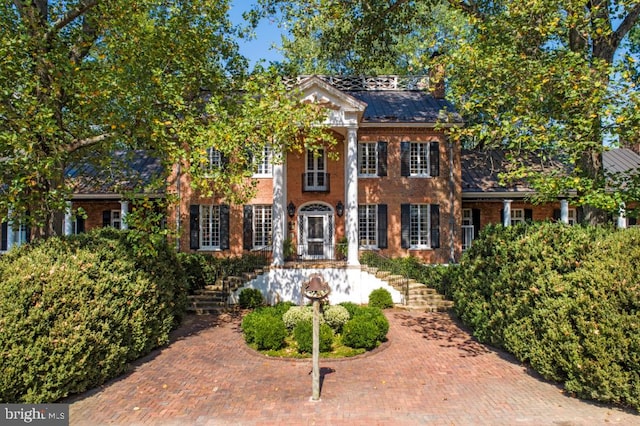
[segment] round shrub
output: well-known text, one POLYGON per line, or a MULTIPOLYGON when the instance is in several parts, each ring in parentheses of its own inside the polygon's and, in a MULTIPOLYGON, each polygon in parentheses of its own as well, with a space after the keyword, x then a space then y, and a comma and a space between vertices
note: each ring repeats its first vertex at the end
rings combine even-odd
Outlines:
POLYGON ((352 302, 342 302, 338 305, 347 309, 350 318, 354 317, 359 313, 362 308, 363 307, 359 305, 352 302))
POLYGON ((254 309, 263 305, 264 301, 262 293, 259 289, 245 288, 240 291, 239 297, 239 306, 244 309, 254 309))
POLYGON ((365 316, 356 316, 347 322, 343 327, 342 340, 345 345, 356 349, 361 348, 368 350, 375 348, 378 344, 378 339, 379 331, 377 326, 369 321, 369 319, 365 316))
MULTIPOLYGON (((298 346, 298 351, 301 353, 312 353, 313 337, 313 328, 312 321, 301 321, 295 326, 293 333, 294 339, 298 346)), ((320 324, 319 333, 319 348, 320 352, 328 352, 332 350, 333 338, 334 337, 333 332, 330 326, 324 323, 320 324)))
POLYGON ((391 294, 390 295, 389 291, 383 288, 373 290, 370 294, 368 304, 371 307, 376 307, 382 309, 390 308, 394 306, 391 294))
POLYGON ((285 338, 287 334, 284 324, 281 318, 271 315, 268 313, 258 313, 253 330, 253 342, 256 346, 258 350, 277 350, 283 347, 285 338))
POLYGON ((241 328, 243 332, 245 340, 247 343, 251 344, 255 342, 255 337, 258 324, 261 313, 257 311, 253 311, 244 316, 241 323, 241 328))
POLYGON ((313 311, 311 306, 293 306, 283 314, 283 320, 287 329, 292 330, 296 327, 296 325, 302 321, 312 321, 313 315, 313 311))
POLYGON ((111 228, 67 238, 52 238, 15 249, 0 259, 0 358, 0 403, 33 403, 52 402, 99 385, 125 371, 129 363, 169 340, 169 333, 178 323, 186 307, 186 280, 181 268, 177 267, 176 255, 171 246, 160 239, 153 244, 154 254, 145 253, 138 245, 140 238, 130 238, 133 231, 118 231, 111 228))
POLYGON ((361 309, 356 317, 363 318, 367 321, 375 326, 378 331, 377 337, 376 337, 379 342, 385 341, 389 328, 389 323, 383 312, 380 308, 372 307, 363 307, 361 309))
POLYGON ((349 312, 344 306, 338 305, 330 305, 325 308, 323 313, 323 317, 325 321, 336 333, 340 333, 344 325, 350 318, 349 312))

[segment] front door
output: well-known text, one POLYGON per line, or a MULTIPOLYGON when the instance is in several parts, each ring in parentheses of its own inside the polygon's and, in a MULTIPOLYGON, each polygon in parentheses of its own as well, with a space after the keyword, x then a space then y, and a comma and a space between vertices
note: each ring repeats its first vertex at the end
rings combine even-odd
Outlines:
POLYGON ((300 237, 299 252, 303 259, 332 259, 333 235, 333 228, 332 224, 333 214, 330 208, 326 206, 317 204, 301 209, 300 237))

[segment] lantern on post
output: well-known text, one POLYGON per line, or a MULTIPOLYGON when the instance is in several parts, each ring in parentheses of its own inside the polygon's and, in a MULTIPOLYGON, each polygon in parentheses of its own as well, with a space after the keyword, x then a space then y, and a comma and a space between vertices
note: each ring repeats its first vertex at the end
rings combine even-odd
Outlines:
POLYGON ((320 388, 319 381, 320 377, 319 370, 319 311, 320 301, 327 298, 331 291, 330 287, 320 274, 313 274, 308 281, 303 284, 302 289, 303 295, 312 301, 313 309, 313 325, 312 356, 312 401, 318 401, 320 397, 320 388))

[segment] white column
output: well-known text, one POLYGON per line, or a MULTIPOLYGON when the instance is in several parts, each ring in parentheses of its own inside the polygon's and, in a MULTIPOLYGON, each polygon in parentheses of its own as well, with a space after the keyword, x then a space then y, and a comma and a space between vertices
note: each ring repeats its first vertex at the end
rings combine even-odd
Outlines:
POLYGON ((128 214, 129 201, 120 201, 120 209, 121 225, 121 229, 126 230, 124 229, 128 229, 128 225, 126 222, 126 217, 128 214))
POLYGON ((66 204, 63 227, 63 234, 67 236, 73 234, 73 224, 72 209, 72 205, 71 201, 67 201, 66 204))
POLYGON ((285 169, 283 158, 283 164, 273 164, 273 217, 272 224, 273 228, 272 233, 272 266, 282 266, 284 262, 283 244, 287 236, 286 220, 287 222, 286 204, 285 169))
POLYGON ((358 249, 358 185, 357 154, 357 127, 348 127, 347 134, 345 172, 345 192, 346 196, 345 209, 345 229, 348 242, 348 251, 347 264, 350 266, 359 266, 358 249))
POLYGON ((564 199, 563 198, 560 202, 561 208, 560 215, 560 219, 561 223, 568 224, 569 224, 569 204, 568 200, 564 199))
POLYGON ((511 206, 512 200, 511 200, 505 199, 507 200, 503 200, 503 226, 507 227, 511 225, 511 206))
POLYGON ((617 226, 619 229, 623 229, 627 228, 626 213, 626 205, 622 202, 619 207, 619 211, 617 221, 617 226))
POLYGON ((14 245, 14 238, 15 232, 13 228, 13 220, 11 219, 12 213, 11 209, 9 209, 7 217, 7 251, 10 251, 11 249, 14 245))

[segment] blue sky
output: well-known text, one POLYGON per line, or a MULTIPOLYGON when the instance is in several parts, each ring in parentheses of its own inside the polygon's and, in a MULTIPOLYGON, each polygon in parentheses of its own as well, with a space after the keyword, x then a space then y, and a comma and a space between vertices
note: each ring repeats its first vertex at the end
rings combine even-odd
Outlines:
MULTIPOLYGON (((282 31, 275 22, 270 22, 264 19, 255 31, 256 35, 255 39, 248 41, 240 40, 240 53, 249 59, 252 68, 260 59, 265 59, 267 64, 271 61, 281 60, 282 56, 272 45, 280 46, 281 35, 282 31)), ((246 0, 233 0, 231 3, 230 17, 232 21, 237 24, 243 23, 242 14, 245 11, 250 9, 254 2, 246 0)))

